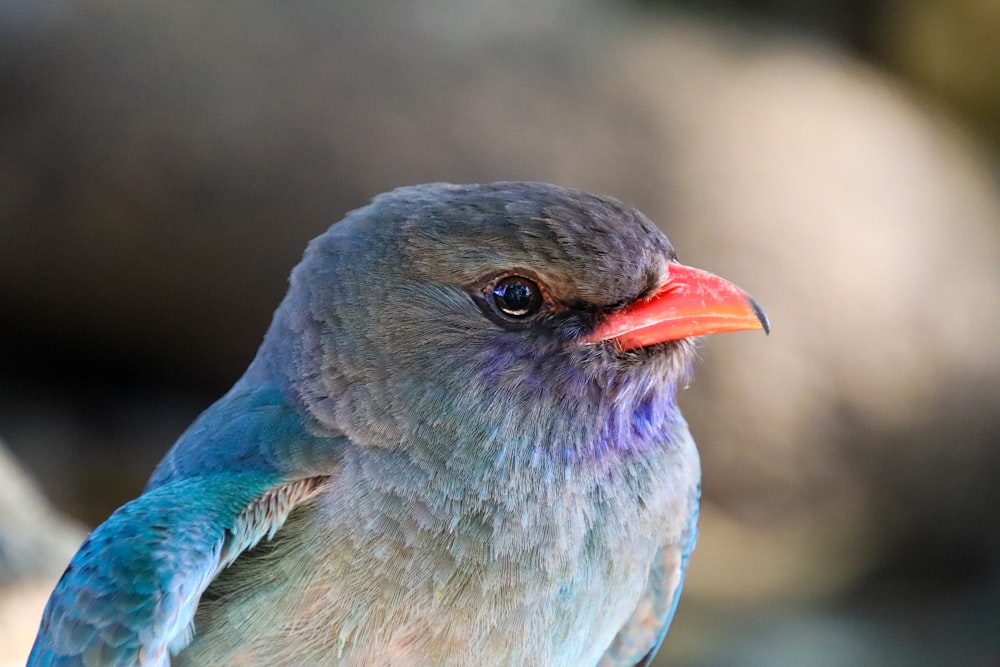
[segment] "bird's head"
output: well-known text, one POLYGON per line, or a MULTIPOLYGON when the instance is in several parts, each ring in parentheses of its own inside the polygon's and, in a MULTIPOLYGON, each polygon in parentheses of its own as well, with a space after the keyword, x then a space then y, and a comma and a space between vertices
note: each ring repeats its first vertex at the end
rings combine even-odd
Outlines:
POLYGON ((644 215, 615 200, 539 183, 501 183, 486 185, 427 185, 398 189, 353 212, 312 243, 292 277, 292 286, 263 348, 280 361, 291 389, 317 423, 368 447, 419 448, 425 456, 453 459, 456 451, 476 447, 476 456, 506 456, 512 447, 520 454, 573 460, 599 456, 605 452, 650 445, 681 421, 674 399, 675 386, 687 373, 693 357, 692 337, 727 331, 768 328, 763 312, 742 290, 714 275, 679 264, 667 238, 644 215))

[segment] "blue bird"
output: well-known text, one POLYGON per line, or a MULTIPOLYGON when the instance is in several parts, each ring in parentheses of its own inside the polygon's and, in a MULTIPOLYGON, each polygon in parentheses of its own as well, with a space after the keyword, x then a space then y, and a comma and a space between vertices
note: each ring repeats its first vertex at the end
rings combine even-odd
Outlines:
POLYGON ((28 666, 465 666, 472 665, 574 667, 648 664, 668 631, 696 537, 700 486, 699 456, 676 402, 677 388, 691 370, 695 336, 769 327, 763 312, 746 293, 717 276, 679 264, 669 240, 642 214, 615 200, 539 183, 498 183, 486 185, 427 185, 397 189, 352 212, 310 244, 253 362, 232 389, 193 423, 156 468, 143 495, 120 508, 86 540, 60 580, 45 610, 28 666))

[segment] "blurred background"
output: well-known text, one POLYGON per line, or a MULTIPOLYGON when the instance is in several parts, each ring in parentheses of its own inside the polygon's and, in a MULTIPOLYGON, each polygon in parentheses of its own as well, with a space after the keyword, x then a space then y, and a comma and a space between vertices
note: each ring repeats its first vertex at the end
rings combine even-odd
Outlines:
POLYGON ((705 509, 686 594, 657 666, 1000 665, 1000 4, 992 0, 522 0, 477 4, 458 0, 148 3, 89 0, 2 0, 0 9, 0 380, 0 485, 0 665, 22 665, 48 592, 86 531, 140 491, 154 465, 194 416, 225 391, 249 363, 307 241, 379 192, 404 184, 534 179, 610 194, 642 209, 668 233, 684 261, 731 278, 756 296, 772 316, 774 334, 712 337, 683 403, 703 456, 705 509))

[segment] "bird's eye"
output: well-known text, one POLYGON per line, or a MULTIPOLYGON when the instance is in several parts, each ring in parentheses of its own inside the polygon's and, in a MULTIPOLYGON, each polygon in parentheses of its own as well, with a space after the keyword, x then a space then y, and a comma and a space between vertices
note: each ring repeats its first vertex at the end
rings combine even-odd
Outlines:
POLYGON ((495 283, 492 288, 493 300, 498 310, 509 317, 521 319, 528 317, 538 311, 543 303, 542 291, 538 284, 532 280, 521 276, 508 276, 495 283))

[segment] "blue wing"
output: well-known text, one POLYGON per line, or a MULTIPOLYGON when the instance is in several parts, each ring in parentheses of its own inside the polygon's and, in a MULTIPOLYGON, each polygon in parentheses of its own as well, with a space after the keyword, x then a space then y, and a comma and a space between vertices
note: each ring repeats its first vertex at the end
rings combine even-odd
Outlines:
POLYGON ((600 661, 600 667, 648 667, 658 651, 667 633, 679 602, 687 566, 697 538, 698 506, 696 498, 693 512, 680 543, 667 545, 659 552, 650 567, 648 587, 629 620, 622 628, 600 661))
POLYGON ((299 414, 288 405, 275 385, 240 383, 196 421, 164 459, 143 495, 120 508, 88 537, 66 570, 47 605, 27 667, 169 667, 171 655, 188 644, 199 599, 217 573, 263 538, 273 536, 294 506, 317 494, 342 453, 335 437, 308 433, 299 414))
POLYGON ((89 536, 60 579, 44 613, 38 636, 28 662, 29 667, 78 665, 90 667, 138 665, 169 666, 169 649, 176 644, 185 644, 189 639, 190 625, 201 594, 223 563, 228 531, 236 529, 241 514, 275 482, 263 475, 246 474, 188 479, 162 486, 123 506, 89 536))

